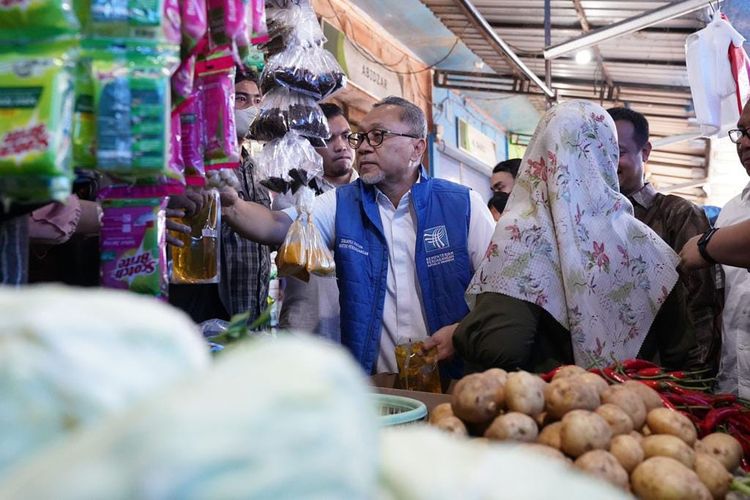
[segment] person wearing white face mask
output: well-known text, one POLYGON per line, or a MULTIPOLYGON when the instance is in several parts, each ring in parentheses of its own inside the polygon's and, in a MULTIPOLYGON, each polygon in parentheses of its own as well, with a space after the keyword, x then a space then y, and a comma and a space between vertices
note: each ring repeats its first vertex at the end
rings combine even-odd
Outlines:
MULTIPOLYGON (((215 318, 228 320, 232 315, 250 311, 249 323, 254 321, 266 307, 271 263, 269 247, 249 240, 240 236, 227 224, 221 224, 221 278, 219 284, 175 285, 170 287, 170 303, 184 310, 197 322, 215 318)), ((235 118, 238 142, 241 147, 241 166, 235 172, 240 185, 237 189, 240 198, 258 203, 270 209, 271 200, 268 190, 260 184, 245 141, 250 125, 258 113, 261 96, 257 83, 257 74, 243 73, 238 70, 235 80, 235 118)), ((185 196, 171 197, 170 206, 179 205, 189 215, 200 209, 202 201, 201 196, 185 196)))

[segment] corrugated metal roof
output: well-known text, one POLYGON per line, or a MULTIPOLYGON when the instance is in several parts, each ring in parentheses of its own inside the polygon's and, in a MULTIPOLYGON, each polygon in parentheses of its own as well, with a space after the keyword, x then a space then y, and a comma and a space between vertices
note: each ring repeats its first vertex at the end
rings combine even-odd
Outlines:
MULTIPOLYGON (((552 60, 552 85, 557 91, 560 99, 581 98, 595 100, 605 106, 626 105, 646 115, 649 120, 653 139, 697 132, 685 64, 684 45, 687 36, 705 26, 707 13, 701 10, 622 37, 604 42, 598 46, 603 62, 601 66, 595 60, 585 65, 577 64, 571 55, 552 60), (605 75, 612 81, 612 87, 607 87, 605 75)), ((544 0, 473 0, 474 5, 498 34, 540 78, 544 79, 544 0)), ((503 56, 497 53, 454 0, 421 0, 424 4, 490 68, 506 80, 499 87, 525 91, 538 109, 544 110, 545 100, 534 88, 518 83, 519 77, 503 56)), ((655 150, 649 163, 653 182, 663 189, 707 177, 707 141, 700 139, 664 146, 655 150)), ((608 0, 580 0, 580 5, 591 30, 600 28, 672 3, 666 1, 608 0)), ((551 0, 551 46, 584 34, 583 28, 573 0, 551 0)), ((698 186, 680 188, 676 193, 698 201, 704 195, 698 186)))

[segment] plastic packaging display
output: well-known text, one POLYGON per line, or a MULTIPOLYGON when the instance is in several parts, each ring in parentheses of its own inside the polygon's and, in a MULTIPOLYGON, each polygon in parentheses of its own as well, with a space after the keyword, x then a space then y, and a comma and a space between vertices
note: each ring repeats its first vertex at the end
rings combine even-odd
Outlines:
POLYGON ((266 6, 267 34, 268 41, 264 43, 263 47, 269 55, 277 54, 285 47, 291 45, 302 45, 308 47, 314 45, 322 45, 325 39, 314 11, 310 5, 309 0, 270 0, 266 6))
POLYGON ((135 177, 166 174, 170 106, 169 91, 169 72, 175 61, 175 54, 170 52, 150 51, 143 47, 134 46, 119 50, 100 51, 92 63, 94 83, 94 105, 96 116, 97 145, 96 149, 97 165, 100 170, 124 177, 135 177))
POLYGON ((193 91, 193 84, 195 76, 196 55, 190 55, 182 59, 180 64, 170 78, 171 88, 171 101, 172 109, 176 109, 180 107, 185 100, 190 96, 193 91))
POLYGON ((73 148, 73 162, 75 167, 94 168, 96 164, 95 151, 95 137, 96 133, 94 107, 93 102, 94 86, 92 77, 91 60, 84 52, 77 62, 75 76, 75 102, 73 116, 72 136, 73 148))
POLYGON ((261 104, 259 114, 251 124, 249 134, 250 138, 261 141, 269 141, 284 135, 289 131, 294 131, 303 136, 327 139, 331 136, 327 120, 322 110, 315 100, 308 96, 291 91, 284 87, 279 87, 265 95, 261 104))
POLYGON ((24 42, 44 40, 66 35, 73 36, 80 32, 80 25, 74 11, 73 2, 69 0, 28 0, 24 1, 1 2, 0 11, 0 42, 24 42))
POLYGON ((175 44, 179 44, 181 29, 179 4, 176 0, 90 0, 90 33, 98 37, 125 40, 130 39, 147 40, 175 44))
MULTIPOLYGON (((166 220, 165 213, 167 197, 157 198, 103 198, 102 203, 103 211, 100 244, 101 285, 105 287, 123 289, 158 297, 166 300, 168 285, 166 254, 166 220)), ((136 197, 139 193, 127 193, 136 197)))
POLYGON ((275 87, 280 85, 310 96, 316 100, 320 100, 331 95, 343 87, 346 83, 346 77, 340 66, 329 52, 317 46, 307 47, 299 45, 291 45, 282 52, 271 57, 268 61, 260 79, 260 85, 263 93, 268 93, 275 87))
POLYGON ((207 19, 207 9, 205 0, 181 0, 180 4, 181 28, 182 36, 181 53, 184 58, 195 53, 201 41, 206 36, 208 28, 207 19))
POLYGON ((317 177, 322 176, 323 170, 322 159, 308 141, 295 133, 291 132, 281 138, 268 142, 257 156, 256 163, 261 184, 274 191, 283 193, 291 189, 295 190, 302 185, 308 185, 317 177))
POLYGON ((207 7, 209 30, 209 38, 211 50, 226 45, 230 45, 235 42, 247 28, 245 17, 246 13, 243 0, 206 0, 207 7))
POLYGON ((198 90, 195 90, 182 106, 180 112, 180 122, 182 149, 182 159, 187 183, 191 185, 203 184, 205 181, 204 150, 203 135, 202 102, 198 90))
POLYGON ((265 0, 250 0, 247 18, 251 33, 251 44, 259 44, 268 41, 269 37, 267 26, 266 11, 265 0))
POLYGON ((18 46, 16 52, 0 53, 0 192, 4 198, 22 202, 42 202, 50 200, 64 200, 70 193, 73 172, 71 166, 72 154, 71 133, 74 102, 74 68, 72 42, 18 46))
POLYGON ((172 234, 183 243, 183 247, 171 246, 172 264, 170 282, 175 284, 198 283, 218 283, 220 279, 220 228, 221 214, 219 198, 219 192, 215 189, 201 192, 205 201, 200 211, 189 217, 175 218, 178 223, 189 226, 191 231, 190 235, 178 232, 172 234))
POLYGON ((170 114, 170 136, 169 151, 168 174, 164 180, 170 194, 178 194, 184 192, 185 181, 184 174, 184 162, 182 156, 182 145, 180 116, 179 112, 175 110, 170 114))
POLYGON ((203 103, 203 121, 205 128, 205 148, 204 157, 206 169, 235 168, 239 166, 239 150, 237 142, 234 112, 234 87, 235 65, 231 56, 220 56, 203 61, 199 61, 196 67, 196 72, 198 76, 198 83, 201 87, 201 96, 203 103))

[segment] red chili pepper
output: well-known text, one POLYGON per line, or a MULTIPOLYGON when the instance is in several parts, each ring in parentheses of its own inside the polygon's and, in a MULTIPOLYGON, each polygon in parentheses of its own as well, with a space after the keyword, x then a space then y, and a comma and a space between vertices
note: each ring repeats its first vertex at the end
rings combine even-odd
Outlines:
POLYGON ((636 372, 636 371, 648 368, 656 368, 661 370, 661 367, 651 362, 641 359, 628 359, 621 362, 622 369, 627 373, 636 372))
POLYGON ((734 407, 726 407, 724 408, 715 408, 709 411, 700 426, 701 431, 705 434, 709 434, 715 430, 717 426, 729 417, 733 415, 737 415, 742 411, 738 408, 734 407))
POLYGON ((561 365, 547 372, 540 375, 541 378, 546 382, 550 382, 555 375, 559 372, 563 365, 561 365))
POLYGON ((733 394, 721 394, 713 396, 712 400, 713 406, 724 404, 731 404, 737 402, 737 397, 733 394))
POLYGON ((657 377, 665 375, 663 370, 659 367, 651 367, 647 368, 641 369, 636 372, 636 374, 641 377, 657 377))
POLYGON ((617 381, 615 382, 623 383, 631 379, 627 375, 616 372, 614 368, 609 367, 604 369, 603 368, 603 373, 606 379, 617 381))

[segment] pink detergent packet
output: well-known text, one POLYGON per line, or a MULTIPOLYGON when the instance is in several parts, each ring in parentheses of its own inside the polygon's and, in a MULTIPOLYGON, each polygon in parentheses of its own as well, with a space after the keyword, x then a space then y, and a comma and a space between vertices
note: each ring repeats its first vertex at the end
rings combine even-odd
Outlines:
POLYGON ((234 110, 234 88, 235 66, 231 56, 221 55, 221 56, 200 61, 195 65, 201 92, 205 140, 204 163, 207 170, 226 168, 238 168, 240 159, 239 148, 237 143, 234 110))
POLYGON ((170 137, 168 167, 167 175, 161 181, 170 195, 183 193, 185 189, 184 164, 182 156, 181 128, 180 115, 179 110, 172 110, 170 117, 170 137))
POLYGON ((172 75, 170 79, 171 89, 171 99, 172 109, 179 109, 184 101, 190 96, 193 90, 193 86, 195 74, 196 55, 191 55, 182 60, 179 66, 172 75))
POLYGON ((243 0, 207 0, 207 5, 209 29, 209 36, 210 46, 212 49, 226 45, 231 45, 238 37, 246 25, 244 19, 246 14, 243 0))
POLYGON ((194 54, 199 43, 207 34, 208 27, 207 20, 207 11, 206 0, 181 0, 180 5, 182 40, 182 55, 194 54))
POLYGON ((163 8, 164 16, 164 33, 166 42, 171 44, 178 45, 181 43, 182 36, 181 29, 181 17, 179 0, 164 0, 163 8))
POLYGON ((251 29, 251 44, 259 44, 267 42, 269 38, 266 19, 265 0, 250 0, 250 9, 248 12, 248 17, 247 22, 251 29))
POLYGON ((197 88, 185 102, 180 111, 182 157, 187 185, 205 185, 204 146, 204 141, 202 102, 200 94, 200 88, 197 88))
MULTIPOLYGON (((134 197, 119 197, 122 193, 117 194, 116 189, 103 196, 102 201, 103 212, 100 236, 100 269, 101 285, 105 287, 130 290, 135 292, 154 296, 166 300, 168 291, 168 274, 166 254, 166 220, 165 211, 167 204, 167 198, 162 196, 142 198, 134 197)), ((124 188, 128 192, 125 196, 149 196, 147 188, 124 188)))

